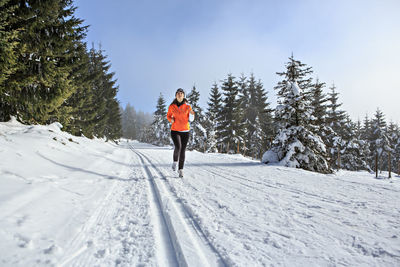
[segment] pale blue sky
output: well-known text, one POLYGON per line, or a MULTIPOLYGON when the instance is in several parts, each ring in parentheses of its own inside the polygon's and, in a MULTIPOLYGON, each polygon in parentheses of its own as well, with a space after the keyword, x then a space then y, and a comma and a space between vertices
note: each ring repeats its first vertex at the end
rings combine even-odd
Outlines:
POLYGON ((293 51, 295 58, 313 67, 315 76, 329 86, 334 82, 340 95, 340 100, 353 119, 363 119, 366 113, 373 115, 378 106, 385 113, 388 121, 400 122, 400 87, 398 79, 400 72, 400 0, 367 1, 357 0, 260 1, 252 0, 235 1, 167 0, 114 1, 96 0, 79 0, 74 2, 78 8, 76 15, 90 25, 87 38, 88 43, 101 43, 112 64, 120 89, 118 97, 124 107, 129 102, 138 110, 153 112, 160 92, 165 96, 167 103, 171 101, 177 88, 182 87, 188 92, 194 84, 200 92, 200 104, 205 108, 212 83, 225 78, 228 72, 238 76, 242 73, 248 75, 252 72, 263 81, 271 103, 275 106, 276 98, 273 89, 279 79, 275 72, 284 70, 284 64, 293 51))

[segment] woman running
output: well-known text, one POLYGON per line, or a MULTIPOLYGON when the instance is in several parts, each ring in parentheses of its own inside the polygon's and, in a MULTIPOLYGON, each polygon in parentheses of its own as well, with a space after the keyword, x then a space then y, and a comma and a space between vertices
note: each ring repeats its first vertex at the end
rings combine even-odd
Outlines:
POLYGON ((192 121, 194 120, 194 112, 191 107, 188 103, 185 97, 185 93, 183 89, 179 88, 176 92, 174 101, 170 105, 168 109, 167 117, 168 121, 172 123, 171 130, 171 137, 173 141, 174 145, 174 149, 172 169, 175 171, 179 160, 179 164, 178 169, 179 177, 183 177, 183 170, 185 158, 185 152, 189 136, 190 127, 189 120, 192 121))

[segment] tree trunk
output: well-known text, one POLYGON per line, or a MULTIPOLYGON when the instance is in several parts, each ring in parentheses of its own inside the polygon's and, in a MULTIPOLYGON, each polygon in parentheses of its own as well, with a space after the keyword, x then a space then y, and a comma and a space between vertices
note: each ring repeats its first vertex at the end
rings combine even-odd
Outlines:
POLYGON ((376 152, 375 159, 375 165, 376 179, 378 176, 378 155, 376 152))
POLYGON ((400 159, 398 163, 398 168, 397 173, 399 177, 400 175, 400 159))

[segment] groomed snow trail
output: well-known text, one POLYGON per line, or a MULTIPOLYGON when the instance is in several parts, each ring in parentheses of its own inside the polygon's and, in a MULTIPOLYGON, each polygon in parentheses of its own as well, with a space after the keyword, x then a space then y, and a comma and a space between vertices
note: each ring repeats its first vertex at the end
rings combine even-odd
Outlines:
POLYGON ((119 265, 122 266, 156 264, 155 253, 155 244, 153 234, 153 223, 149 213, 150 207, 148 203, 148 199, 147 184, 140 167, 134 165, 138 160, 136 156, 125 150, 125 160, 118 163, 127 167, 125 169, 126 172, 121 174, 122 179, 110 179, 108 191, 105 196, 91 212, 90 216, 80 228, 80 229, 65 247, 66 249, 64 255, 56 266, 94 266, 98 265, 109 266, 119 265))
POLYGON ((73 136, 60 130, 60 125, 56 123, 48 126, 38 125, 29 126, 14 121, 7 123, 0 123, 0 198, 0 266, 122 266, 161 266, 156 257, 156 240, 154 236, 154 227, 149 202, 148 183, 138 157, 128 148, 98 139, 91 140, 86 138, 73 136))
MULTIPOLYGON (((149 184, 154 195, 156 206, 161 209, 162 217, 162 226, 168 229, 169 238, 172 242, 179 266, 226 266, 224 260, 215 248, 210 242, 196 220, 191 214, 179 198, 172 192, 166 176, 152 163, 150 159, 137 149, 132 146, 132 151, 138 155, 148 176, 149 184)), ((169 242, 164 242, 167 246, 169 242)))
POLYGON ((400 266, 400 182, 399 178, 376 180, 370 173, 341 171, 332 175, 324 175, 297 169, 266 165, 235 155, 205 154, 189 150, 186 155, 185 176, 182 180, 171 172, 172 150, 168 148, 159 148, 143 144, 136 144, 137 149, 152 162, 155 177, 164 178, 163 182, 182 204, 198 225, 212 246, 228 266, 266 266, 270 265, 287 266, 400 266))
POLYGON ((60 130, 60 125, 23 125, 15 121, 0 124, 0 266, 225 266, 400 266, 400 177, 393 173, 393 179, 376 179, 370 173, 341 171, 329 176, 297 169, 265 165, 239 155, 207 154, 187 150, 184 179, 171 170, 172 147, 157 147, 123 139, 119 144, 73 136, 60 130))

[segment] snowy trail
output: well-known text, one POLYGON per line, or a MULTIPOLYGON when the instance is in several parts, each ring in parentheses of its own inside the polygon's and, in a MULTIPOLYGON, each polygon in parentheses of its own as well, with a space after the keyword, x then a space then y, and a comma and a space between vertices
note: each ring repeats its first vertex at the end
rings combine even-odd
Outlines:
POLYGON ((73 136, 61 131, 58 124, 26 126, 15 122, 0 123, 0 245, 0 266, 241 266, 400 266, 400 177, 395 174, 393 179, 376 179, 370 173, 341 171, 329 176, 297 169, 265 165, 239 155, 207 154, 187 150, 184 179, 171 170, 172 152, 171 147, 157 147, 123 139, 119 144, 73 136))
POLYGON ((153 164, 151 160, 138 149, 131 149, 140 157, 149 178, 153 190, 157 199, 157 204, 161 208, 165 222, 177 256, 179 266, 226 266, 224 260, 203 232, 198 223, 191 213, 181 200, 172 192, 166 176, 153 164))
MULTIPOLYGON (((312 266, 331 265, 347 266, 351 265, 382 266, 393 266, 393 262, 400 263, 400 245, 399 239, 400 225, 398 219, 400 212, 399 200, 400 190, 398 181, 382 181, 370 178, 368 173, 364 179, 360 174, 347 172, 330 175, 322 175, 300 170, 262 165, 253 161, 248 161, 229 156, 209 155, 196 152, 188 152, 184 179, 167 178, 172 191, 176 193, 196 220, 214 246, 224 258, 228 265, 244 266, 250 262, 257 266, 273 263, 289 266, 312 265, 312 266)), ((168 177, 172 150, 146 147, 142 151, 164 175, 168 177)))
MULTIPOLYGON (((112 181, 108 193, 96 208, 90 218, 72 240, 71 244, 67 245, 68 249, 65 254, 67 256, 56 266, 94 266, 99 264, 114 265, 130 265, 134 263, 139 264, 141 263, 154 264, 155 248, 153 233, 152 222, 149 212, 147 185, 139 167, 126 168, 125 179, 112 181)), ((127 167, 132 166, 139 160, 125 149, 125 161, 123 162, 127 167)))
POLYGON ((150 214, 148 187, 139 159, 130 149, 126 149, 113 143, 72 136, 60 130, 57 124, 46 126, 27 126, 14 122, 0 124, 0 219, 0 266, 131 266, 136 265, 157 266, 155 239, 153 233, 153 221, 150 214))

